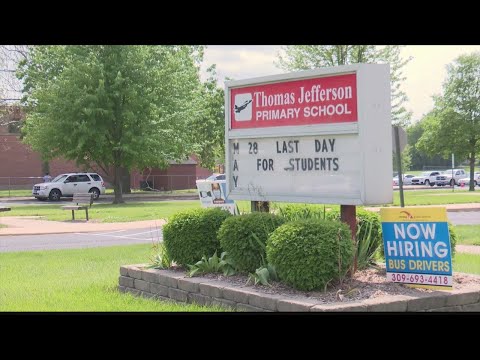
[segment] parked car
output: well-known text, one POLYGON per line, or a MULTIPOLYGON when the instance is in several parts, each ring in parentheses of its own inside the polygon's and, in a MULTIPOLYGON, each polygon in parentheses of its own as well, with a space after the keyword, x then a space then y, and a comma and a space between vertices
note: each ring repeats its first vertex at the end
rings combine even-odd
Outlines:
POLYGON ((50 182, 35 184, 32 191, 33 196, 39 200, 49 199, 53 201, 59 201, 61 197, 73 197, 74 193, 94 193, 93 198, 98 199, 101 194, 105 194, 105 184, 101 176, 96 173, 68 173, 64 174, 61 174, 56 177, 50 182))
POLYGON ((459 180, 467 177, 468 174, 463 170, 465 169, 453 169, 453 171, 451 170, 447 170, 442 173, 442 175, 445 175, 450 186, 459 185, 459 180))
MULTIPOLYGON (((458 179, 458 184, 461 186, 468 186, 470 183, 470 177, 466 177, 459 180, 458 179)), ((474 175, 474 186, 480 186, 480 172, 475 172, 474 175)))
MULTIPOLYGON (((406 185, 411 185, 412 183, 412 179, 414 176, 415 175, 408 174, 404 174, 403 177, 403 184, 406 185)), ((393 178, 393 185, 395 186, 399 186, 399 182, 398 175, 397 176, 393 178)))
POLYGON ((428 172, 423 172, 422 175, 413 177, 412 180, 412 185, 427 185, 434 186, 436 182, 436 177, 442 174, 441 173, 440 171, 430 171, 428 172))
POLYGON ((449 185, 452 180, 450 179, 452 178, 447 176, 443 173, 438 175, 435 177, 435 184, 438 186, 444 186, 449 185))

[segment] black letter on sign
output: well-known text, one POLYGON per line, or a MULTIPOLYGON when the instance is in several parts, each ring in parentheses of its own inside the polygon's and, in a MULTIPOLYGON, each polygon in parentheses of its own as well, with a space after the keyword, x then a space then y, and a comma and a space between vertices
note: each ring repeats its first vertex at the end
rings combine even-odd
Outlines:
POLYGON ((238 143, 233 143, 234 153, 239 154, 239 143, 237 142, 238 143))
POLYGON ((237 186, 238 176, 233 176, 234 184, 236 188, 238 185, 237 186))
POLYGON ((336 171, 338 171, 339 167, 338 160, 339 160, 338 158, 334 158, 333 160, 334 166, 333 170, 336 171))
POLYGON ((237 160, 234 160, 234 162, 233 171, 238 170, 238 167, 237 160))

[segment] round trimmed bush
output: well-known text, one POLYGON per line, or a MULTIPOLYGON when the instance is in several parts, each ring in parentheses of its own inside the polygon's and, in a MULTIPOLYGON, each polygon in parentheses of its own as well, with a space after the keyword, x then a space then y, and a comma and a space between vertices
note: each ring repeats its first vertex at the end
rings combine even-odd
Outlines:
POLYGON ((331 281, 337 280, 341 277, 345 276, 353 261, 354 248, 349 227, 345 224, 337 221, 309 219, 286 223, 275 230, 267 240, 267 259, 269 264, 275 266, 278 276, 285 283, 299 290, 307 290, 322 289, 331 281))
POLYGON ((269 234, 285 222, 285 218, 269 213, 255 212, 249 214, 231 217, 225 220, 218 232, 218 236, 222 249, 227 252, 229 257, 235 265, 238 271, 245 272, 255 272, 256 269, 263 265, 262 260, 266 262, 266 254, 265 245, 269 234))
POLYGON ((230 213, 219 208, 212 208, 206 209, 202 208, 181 212, 174 215, 163 228, 163 236, 166 249, 171 259, 180 265, 184 265, 193 264, 200 260, 204 255, 208 257, 212 256, 215 252, 219 255, 221 251, 220 244, 217 238, 217 232, 224 220, 231 216, 230 213))

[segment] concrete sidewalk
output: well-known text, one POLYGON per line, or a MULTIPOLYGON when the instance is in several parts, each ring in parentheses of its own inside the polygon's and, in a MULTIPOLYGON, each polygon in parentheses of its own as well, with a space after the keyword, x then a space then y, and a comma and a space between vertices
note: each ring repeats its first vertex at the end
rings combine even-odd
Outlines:
POLYGON ((162 227, 166 222, 164 219, 129 222, 107 223, 99 223, 91 220, 87 222, 86 220, 66 221, 51 221, 43 220, 39 217, 23 217, 0 217, 0 224, 8 226, 5 228, 0 228, 0 236, 5 235, 29 235, 52 234, 87 232, 96 232, 135 229, 151 228, 153 229, 162 227))

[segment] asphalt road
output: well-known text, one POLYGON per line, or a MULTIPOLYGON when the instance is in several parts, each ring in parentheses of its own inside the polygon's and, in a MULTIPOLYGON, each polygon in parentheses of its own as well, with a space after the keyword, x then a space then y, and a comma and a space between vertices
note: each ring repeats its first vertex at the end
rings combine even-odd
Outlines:
POLYGON ((154 243, 163 240, 163 234, 161 229, 156 229, 146 228, 144 229, 139 229, 121 230, 91 233, 50 234, 42 235, 1 236, 0 237, 0 252, 63 249, 85 248, 106 246, 123 245, 146 243, 154 243))
POLYGON ((447 212, 447 216, 450 222, 451 222, 455 225, 475 225, 480 224, 480 212, 476 211, 469 211, 465 212, 447 212))

